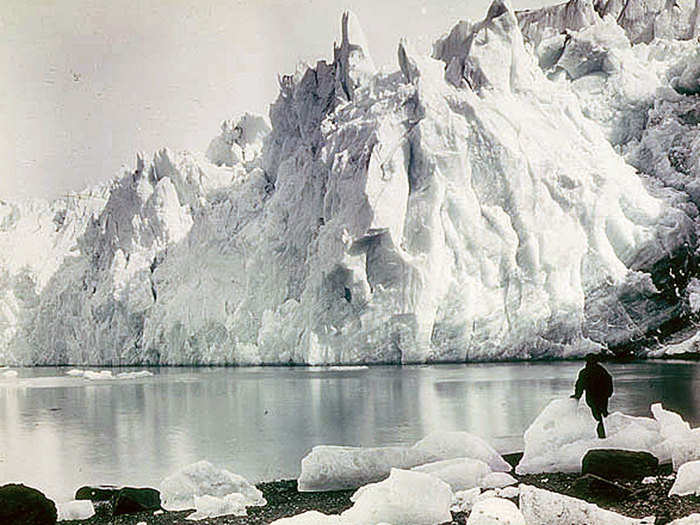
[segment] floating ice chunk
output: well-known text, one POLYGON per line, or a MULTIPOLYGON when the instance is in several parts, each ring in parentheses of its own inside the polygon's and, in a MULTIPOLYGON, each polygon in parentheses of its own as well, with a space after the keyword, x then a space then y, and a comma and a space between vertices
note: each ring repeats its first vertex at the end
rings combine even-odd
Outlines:
MULTIPOLYGON (((242 477, 226 470, 217 468, 207 461, 203 460, 187 466, 162 480, 160 489, 163 509, 172 511, 196 508, 195 497, 208 495, 221 498, 238 493, 242 495, 246 506, 261 506, 266 504, 261 491, 242 477)), ((205 500, 202 505, 207 505, 210 500, 205 500)))
POLYGON ((503 472, 494 472, 488 474, 480 480, 479 485, 481 488, 488 489, 495 488, 493 489, 503 488, 517 483, 517 481, 514 477, 507 473, 503 472))
POLYGON ((67 375, 75 377, 83 377, 85 373, 85 371, 81 369, 71 369, 66 372, 66 376, 67 375))
POLYGON ((648 476, 643 478, 641 483, 645 485, 658 483, 659 479, 658 480, 658 476, 648 476))
POLYGON ((502 524, 515 525, 525 525, 525 520, 522 513, 514 503, 508 500, 494 497, 481 500, 474 505, 467 521, 467 525, 498 525, 502 524))
POLYGON ((601 508, 585 501, 527 485, 520 485, 519 507, 524 516, 526 523, 531 524, 564 525, 641 525, 644 521, 627 517, 601 508))
POLYGON ((94 381, 113 380, 115 378, 112 372, 108 370, 104 370, 97 372, 89 370, 84 370, 83 377, 89 380, 94 381))
POLYGON ((92 501, 88 500, 74 500, 72 501, 64 502, 56 504, 57 510, 57 517, 58 521, 75 520, 83 520, 92 517, 95 513, 94 507, 92 501))
POLYGON ((480 437, 467 432, 434 432, 415 444, 414 448, 440 459, 469 458, 480 460, 484 462, 495 472, 508 472, 513 468, 506 462, 496 450, 480 437))
POLYGON ((18 376, 18 372, 14 370, 10 370, 3 372, 2 375, 5 379, 16 379, 18 376))
POLYGON ((442 480, 448 484, 453 491, 460 491, 474 488, 480 485, 481 480, 491 473, 491 470, 487 464, 480 460, 465 458, 452 459, 440 461, 427 464, 412 468, 411 470, 428 474, 442 480))
POLYGON ((446 483, 430 475, 419 472, 392 469, 389 478, 381 482, 363 487, 353 496, 354 505, 341 515, 342 520, 357 525, 374 525, 381 522, 398 523, 405 525, 430 525, 451 521, 450 507, 452 500, 452 492, 446 483))
POLYGON ((682 496, 692 494, 700 495, 700 460, 696 461, 692 461, 681 465, 678 471, 675 483, 674 483, 669 492, 669 496, 674 495, 682 496))
POLYGON ((554 400, 541 412, 524 434, 525 445, 523 458, 515 469, 518 474, 545 472, 580 472, 581 462, 587 451, 596 448, 614 448, 647 451, 663 460, 658 449, 662 439, 659 428, 659 423, 651 418, 631 417, 618 412, 611 414, 605 421, 607 438, 599 439, 596 434, 596 423, 588 406, 583 401, 579 402, 573 399, 554 400))
POLYGON ((454 512, 461 512, 466 513, 470 511, 478 499, 481 493, 479 486, 471 489, 455 492, 453 498, 453 503, 450 510, 454 512))
POLYGON ((123 372, 117 374, 117 378, 122 379, 128 379, 144 377, 151 377, 154 375, 151 371, 141 370, 143 371, 123 372))
POLYGON ((317 370, 336 371, 355 371, 368 370, 370 366, 364 365, 339 365, 335 366, 329 366, 313 367, 308 370, 313 371, 319 369, 317 370))
POLYGON ((223 497, 219 497, 208 495, 198 496, 194 496, 194 506, 197 511, 185 517, 188 520, 198 520, 228 515, 243 516, 247 515, 246 507, 249 503, 247 498, 240 493, 232 493, 223 497))
POLYGON ((270 525, 340 525, 341 523, 340 517, 336 515, 328 515, 315 511, 308 511, 301 514, 291 517, 279 519, 271 523, 270 525))

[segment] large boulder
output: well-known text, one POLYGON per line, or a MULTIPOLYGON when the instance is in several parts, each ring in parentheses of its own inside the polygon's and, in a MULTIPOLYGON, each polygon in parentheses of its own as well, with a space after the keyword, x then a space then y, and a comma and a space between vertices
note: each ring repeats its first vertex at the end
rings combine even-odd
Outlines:
POLYGON ((658 474, 659 459, 648 452, 613 449, 594 449, 588 451, 582 459, 582 474, 593 474, 609 480, 614 479, 638 479, 658 474))
POLYGON ((144 488, 124 487, 118 491, 113 501, 113 515, 128 514, 161 509, 160 491, 150 488, 144 488))
POLYGON ((111 501, 119 491, 119 487, 111 485, 99 485, 97 486, 83 486, 78 489, 75 494, 75 500, 89 500, 94 502, 103 501, 111 501))
POLYGON ((8 484, 0 487, 0 522, 4 525, 54 525, 57 520, 57 511, 54 502, 45 497, 40 491, 20 484, 8 484))

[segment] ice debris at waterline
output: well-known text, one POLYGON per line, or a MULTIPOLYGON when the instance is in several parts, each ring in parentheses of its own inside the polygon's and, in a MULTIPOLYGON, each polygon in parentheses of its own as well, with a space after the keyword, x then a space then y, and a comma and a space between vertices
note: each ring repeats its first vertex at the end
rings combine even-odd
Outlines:
POLYGON ((321 61, 280 78, 280 91, 267 120, 250 114, 225 123, 205 154, 159 150, 104 185, 48 203, 38 200, 0 202, 0 361, 15 364, 134 364, 385 363, 574 356, 601 348, 665 340, 678 327, 692 329, 687 319, 698 309, 690 283, 697 283, 699 141, 697 99, 700 64, 697 9, 687 0, 671 3, 579 1, 515 14, 503 0, 495 0, 483 21, 462 21, 434 44, 432 56, 418 55, 406 41, 399 42, 394 72, 377 71, 356 17, 343 15, 341 37, 331 62, 321 61))
POLYGON ((373 525, 377 523, 394 523, 431 524, 449 522, 452 518, 449 510, 452 500, 452 493, 448 485, 439 479, 424 473, 392 469, 388 478, 381 482, 367 485, 361 488, 352 496, 353 506, 341 515, 345 521, 359 525, 373 525))
POLYGON ((110 370, 103 370, 99 371, 76 369, 72 369, 66 372, 66 375, 77 377, 82 377, 89 380, 98 381, 120 379, 129 379, 151 377, 155 374, 146 370, 126 372, 120 372, 115 374, 110 370))
POLYGON ((298 487, 300 491, 324 491, 357 488, 365 484, 381 480, 387 477, 392 469, 406 469, 426 465, 419 469, 428 472, 435 471, 438 478, 442 476, 458 485, 474 482, 474 487, 485 476, 492 471, 508 472, 512 467, 482 438, 466 432, 434 432, 410 447, 382 447, 372 448, 329 446, 316 446, 302 460, 298 487), (449 463, 442 460, 456 460, 449 463))
POLYGON ((200 519, 228 514, 245 515, 247 506, 264 506, 266 502, 261 491, 242 477, 227 470, 218 468, 203 460, 182 468, 162 481, 160 488, 163 509, 172 511, 190 509, 197 509, 188 519, 200 519))
POLYGON ((75 500, 56 504, 57 510, 57 521, 78 520, 83 520, 92 517, 95 513, 93 502, 88 500, 75 500))
POLYGON ((676 470, 684 463, 693 459, 700 459, 700 435, 695 431, 677 414, 666 410, 658 403, 651 406, 653 418, 629 416, 616 411, 605 418, 607 438, 599 439, 596 434, 596 423, 585 403, 572 399, 559 399, 551 402, 538 416, 525 433, 524 455, 515 470, 519 474, 550 472, 580 472, 582 460, 588 450, 601 448, 646 451, 657 457, 660 462, 672 461, 676 470))
POLYGON ((684 496, 685 495, 694 494, 700 496, 700 460, 684 463, 678 470, 677 477, 669 492, 669 496, 674 495, 684 496))
POLYGON ((601 508, 594 504, 575 498, 527 485, 520 485, 519 506, 527 524, 568 525, 653 525, 654 518, 635 519, 610 511, 601 508))

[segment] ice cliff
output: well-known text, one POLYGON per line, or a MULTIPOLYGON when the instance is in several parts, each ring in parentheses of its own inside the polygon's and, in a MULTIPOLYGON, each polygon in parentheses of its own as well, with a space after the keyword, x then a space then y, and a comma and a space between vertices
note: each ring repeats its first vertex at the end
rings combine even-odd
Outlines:
POLYGON ((280 78, 280 93, 267 119, 250 115, 224 123, 204 155, 161 150, 115 178, 108 187, 50 203, 0 204, 0 361, 11 363, 132 364, 136 363, 199 364, 426 362, 573 356, 599 349, 652 351, 679 333, 692 333, 697 307, 691 296, 695 287, 700 160, 698 5, 690 2, 595 1, 575 0, 560 6, 515 14, 505 1, 495 0, 483 21, 462 21, 434 44, 432 57, 417 54, 405 40, 397 46, 397 71, 377 71, 356 17, 346 12, 332 62, 321 61, 280 78))

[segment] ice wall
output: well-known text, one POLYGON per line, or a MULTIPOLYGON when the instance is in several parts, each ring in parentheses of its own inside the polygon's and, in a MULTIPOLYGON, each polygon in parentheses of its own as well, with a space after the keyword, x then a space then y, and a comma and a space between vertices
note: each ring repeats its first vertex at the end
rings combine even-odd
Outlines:
MULTIPOLYGON (((632 46, 623 26, 599 17, 600 6, 580 1, 518 17, 506 2, 496 0, 480 22, 463 21, 435 43, 432 57, 419 55, 403 40, 398 47, 396 72, 377 72, 358 21, 351 13, 344 14, 333 63, 321 62, 280 78, 280 94, 270 109, 270 121, 250 115, 224 123, 204 155, 161 151, 117 177, 94 205, 66 205, 66 235, 57 237, 49 211, 27 213, 25 223, 41 216, 36 232, 2 207, 0 240, 16 251, 25 244, 38 247, 22 267, 17 257, 0 258, 0 360, 13 363, 131 364, 135 363, 198 364, 420 362, 570 356, 653 337, 689 311, 683 290, 693 273, 697 208, 691 197, 695 171, 680 180, 668 172, 658 140, 692 141, 680 126, 667 121, 679 118, 694 130, 690 102, 697 87, 697 57, 690 44, 667 40, 632 46), (50 253, 50 266, 42 266, 42 253, 50 253)), ((695 166, 690 143, 678 144, 676 165, 695 166)))

